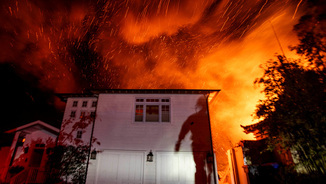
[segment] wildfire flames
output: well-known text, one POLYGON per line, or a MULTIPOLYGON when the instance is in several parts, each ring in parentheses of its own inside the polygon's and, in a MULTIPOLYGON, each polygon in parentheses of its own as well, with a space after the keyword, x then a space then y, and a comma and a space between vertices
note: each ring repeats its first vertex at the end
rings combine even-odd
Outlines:
POLYGON ((235 0, 207 1, 179 0, 155 0, 115 1, 111 0, 87 1, 53 1, 33 0, 11 1, 7 0, 1 3, 1 17, 2 26, 0 47, 3 52, 0 56, 0 62, 12 63, 20 72, 32 73, 39 81, 39 87, 52 90, 57 93, 78 92, 91 88, 141 88, 146 89, 157 88, 212 89, 221 89, 216 101, 211 107, 212 120, 215 140, 215 149, 224 153, 230 146, 234 146, 240 139, 253 139, 252 135, 245 135, 242 131, 240 124, 252 124, 252 114, 259 99, 263 98, 258 87, 253 86, 254 79, 260 76, 263 71, 258 66, 281 51, 274 33, 276 33, 288 57, 293 57, 290 52, 286 50, 287 46, 294 45, 297 41, 292 28, 302 13, 300 7, 305 6, 302 1, 261 0, 253 1, 235 0), (275 29, 273 33, 272 25, 275 29))

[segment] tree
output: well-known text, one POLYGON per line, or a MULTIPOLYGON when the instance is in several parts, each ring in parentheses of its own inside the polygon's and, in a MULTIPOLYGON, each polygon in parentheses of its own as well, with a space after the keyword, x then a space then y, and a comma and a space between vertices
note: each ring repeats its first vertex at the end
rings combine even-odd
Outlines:
POLYGON ((72 183, 85 183, 84 179, 86 170, 86 162, 88 155, 89 146, 85 145, 76 146, 68 145, 62 146, 64 145, 59 145, 54 148, 51 152, 49 156, 49 163, 52 171, 46 183, 59 183, 63 181, 68 182, 70 179, 72 183))
MULTIPOLYGON (((47 183, 58 183, 63 182, 81 183, 85 183, 85 177, 87 166, 87 160, 89 156, 90 152, 91 146, 89 142, 85 142, 81 139, 76 138, 75 135, 77 130, 81 130, 84 134, 88 128, 94 121, 95 117, 88 115, 90 116, 83 116, 79 121, 75 121, 71 119, 64 120, 62 126, 62 130, 59 137, 58 144, 53 149, 49 150, 49 160, 48 165, 51 170, 51 174, 48 178, 47 183), (63 131, 67 129, 69 131, 63 131)), ((91 144, 95 143, 100 144, 95 137, 91 137, 91 144)))
POLYGON ((255 129, 269 138, 270 147, 275 147, 279 145, 285 148, 289 148, 296 151, 300 162, 308 171, 312 173, 316 172, 320 174, 325 174, 326 164, 326 142, 325 138, 326 128, 325 84, 320 79, 320 75, 315 71, 311 69, 305 69, 303 66, 299 65, 300 61, 287 59, 280 55, 276 61, 271 60, 266 63, 264 76, 254 82, 263 85, 266 99, 260 101, 255 114, 257 119, 263 119, 255 129))
POLYGON ((324 176, 326 173, 326 82, 325 77, 326 71, 325 67, 326 61, 325 57, 326 49, 326 36, 325 32, 326 18, 324 14, 311 14, 302 17, 299 23, 294 28, 298 35, 300 43, 296 46, 290 48, 302 56, 302 60, 289 59, 282 55, 278 55, 276 60, 269 60, 263 65, 264 72, 263 76, 255 80, 255 84, 260 84, 264 86, 262 91, 265 95, 265 100, 260 100, 255 113, 255 118, 259 120, 257 124, 250 126, 244 127, 246 133, 257 132, 268 139, 270 149, 280 145, 285 149, 294 150, 298 159, 298 165, 303 166, 310 175, 319 176, 324 176))

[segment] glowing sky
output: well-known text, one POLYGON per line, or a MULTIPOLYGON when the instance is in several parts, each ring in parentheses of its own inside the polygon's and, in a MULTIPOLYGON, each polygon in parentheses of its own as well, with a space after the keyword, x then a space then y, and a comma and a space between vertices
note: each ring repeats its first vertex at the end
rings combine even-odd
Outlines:
POLYGON ((274 53, 280 51, 271 28, 272 23, 277 31, 282 42, 286 46, 296 40, 291 31, 299 16, 300 8, 298 1, 243 1, 239 0, 227 1, 194 1, 186 0, 172 1, 168 0, 148 1, 52 1, 33 0, 19 1, 2 1, 1 22, 1 49, 0 62, 12 65, 20 75, 31 74, 37 81, 36 87, 57 93, 68 92, 80 92, 90 88, 193 88, 222 89, 220 100, 224 105, 223 116, 236 113, 240 108, 243 115, 238 115, 237 125, 241 121, 248 121, 248 110, 257 100, 258 90, 253 87, 252 82, 262 71, 258 68, 259 64, 273 57, 274 53))
MULTIPOLYGON (((241 139, 253 138, 243 133, 240 125, 253 124, 251 115, 254 111, 257 101, 262 98, 259 87, 253 85, 253 81, 262 75, 262 69, 258 66, 281 51, 272 28, 273 26, 287 56, 294 57, 286 48, 297 43, 296 35, 292 30, 301 15, 305 13, 309 1, 293 0, 195 0, 106 0, 93 1, 87 0, 58 1, 30 0, 1 0, 0 59, 1 69, 7 73, 1 74, 7 91, 1 94, 10 97, 23 95, 23 108, 28 108, 30 103, 35 107, 35 111, 39 110, 38 106, 47 106, 49 115, 55 115, 56 109, 62 110, 62 106, 52 94, 57 93, 79 93, 88 89, 109 88, 120 88, 153 89, 163 88, 206 89, 221 89, 212 111, 213 126, 218 127, 217 138, 229 140, 225 144, 235 144, 241 139)), ((6 112, 12 112, 21 101, 8 98, 4 103, 11 107, 6 112)), ((33 112, 33 117, 26 120, 35 118, 44 112, 37 113, 33 112)), ((20 117, 25 110, 16 111, 20 117)), ((7 122, 12 119, 5 114, 7 122)), ((16 120, 22 122, 24 117, 16 120)))

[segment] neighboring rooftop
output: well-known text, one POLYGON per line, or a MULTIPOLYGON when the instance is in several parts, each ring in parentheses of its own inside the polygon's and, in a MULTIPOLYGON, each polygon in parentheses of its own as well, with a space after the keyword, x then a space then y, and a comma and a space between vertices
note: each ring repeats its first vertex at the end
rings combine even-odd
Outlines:
POLYGON ((48 124, 43 122, 43 121, 38 120, 33 122, 32 122, 22 126, 6 131, 5 133, 9 133, 7 134, 13 133, 19 131, 23 131, 28 133, 39 130, 46 130, 54 134, 59 134, 59 129, 52 126, 48 124))

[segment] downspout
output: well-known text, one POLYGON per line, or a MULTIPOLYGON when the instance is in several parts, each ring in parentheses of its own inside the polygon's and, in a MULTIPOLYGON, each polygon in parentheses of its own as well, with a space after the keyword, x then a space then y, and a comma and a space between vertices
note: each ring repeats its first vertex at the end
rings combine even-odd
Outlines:
POLYGON ((97 112, 98 100, 98 95, 94 96, 96 97, 97 103, 95 109, 95 115, 93 121, 91 133, 89 146, 90 146, 88 151, 88 155, 86 167, 84 182, 86 184, 87 175, 88 171, 88 167, 89 163, 91 150, 92 146, 92 142, 94 129, 96 117, 97 112))
POLYGON ((234 176, 234 180, 235 184, 240 184, 239 176, 238 167, 236 155, 234 147, 233 149, 232 147, 231 152, 232 161, 234 176))
POLYGON ((214 183, 216 184, 217 182, 216 174, 217 171, 215 163, 216 163, 215 159, 215 155, 213 147, 212 133, 211 128, 210 116, 209 109, 208 101, 209 93, 204 95, 206 100, 207 115, 208 117, 209 130, 210 134, 211 148, 212 153, 213 151, 213 169, 214 183))

